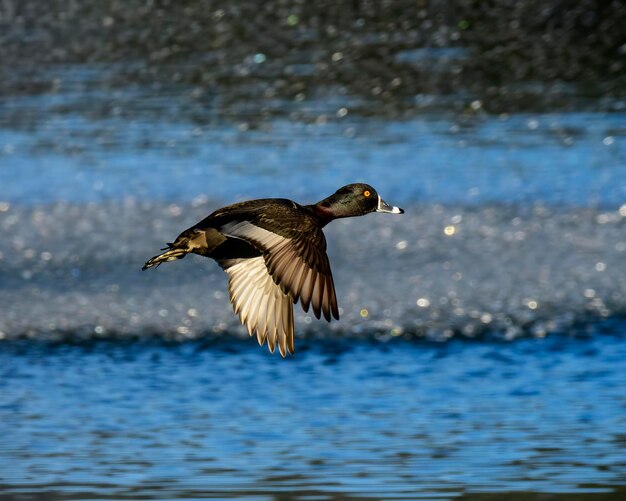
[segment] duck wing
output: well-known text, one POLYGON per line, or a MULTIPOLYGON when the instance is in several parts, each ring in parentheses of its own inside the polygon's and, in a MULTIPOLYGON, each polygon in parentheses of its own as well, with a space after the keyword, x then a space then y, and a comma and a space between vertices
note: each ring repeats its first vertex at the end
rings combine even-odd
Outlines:
POLYGON ((287 352, 294 354, 293 299, 278 286, 269 273, 263 255, 254 258, 236 259, 222 259, 217 261, 229 276, 229 290, 231 302, 234 310, 251 335, 256 331, 257 339, 261 346, 267 340, 269 349, 273 353, 277 344, 281 354, 284 358, 287 352))
POLYGON ((296 302, 300 301, 305 313, 311 305, 317 319, 323 314, 328 322, 332 317, 339 319, 336 295, 329 261, 326 252, 326 241, 320 226, 312 218, 301 212, 302 208, 293 203, 293 210, 287 210, 284 206, 275 218, 266 211, 260 215, 250 213, 245 219, 233 218, 218 229, 225 235, 247 241, 262 251, 266 269, 276 284, 296 302))

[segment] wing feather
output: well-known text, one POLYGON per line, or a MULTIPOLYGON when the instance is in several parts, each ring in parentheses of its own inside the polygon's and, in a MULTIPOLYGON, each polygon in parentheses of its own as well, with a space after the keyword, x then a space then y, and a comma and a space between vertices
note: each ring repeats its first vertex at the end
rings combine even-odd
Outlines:
POLYGON ((302 272, 298 287, 301 292, 301 305, 306 313, 309 309, 313 287, 312 286, 313 282, 316 278, 317 274, 315 274, 313 269, 307 268, 301 271, 302 272))
POLYGON ((324 288, 323 281, 323 275, 317 275, 313 288, 311 301, 313 309, 314 315, 319 319, 321 315, 321 311, 323 292, 324 288))
POLYGON ((223 260, 219 262, 229 276, 229 289, 231 301, 235 312, 246 327, 250 336, 256 332, 258 342, 262 345, 267 341, 268 347, 272 353, 277 345, 282 356, 286 356, 287 352, 294 353, 293 300, 291 296, 283 291, 281 287, 275 283, 267 268, 263 255, 254 258, 223 260))
POLYGON ((231 220, 220 227, 220 231, 227 236, 244 240, 254 245, 262 251, 267 269, 275 283, 279 285, 284 294, 290 295, 294 303, 299 301, 305 313, 312 304, 314 314, 319 319, 323 313, 326 320, 330 321, 331 317, 339 318, 336 295, 329 262, 326 252, 326 243, 321 228, 308 226, 300 231, 296 223, 288 229, 292 236, 286 237, 262 227, 263 221, 231 220))

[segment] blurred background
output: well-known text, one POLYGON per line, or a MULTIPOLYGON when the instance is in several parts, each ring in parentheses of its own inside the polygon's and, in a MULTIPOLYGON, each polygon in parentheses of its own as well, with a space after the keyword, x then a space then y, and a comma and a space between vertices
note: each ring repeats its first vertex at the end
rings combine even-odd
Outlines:
POLYGON ((0 13, 0 500, 187 499, 624 499, 626 492, 626 61, 626 6, 622 1, 508 0, 319 1, 1 0, 0 13), (222 205, 251 198, 282 197, 313 204, 351 181, 372 183, 387 202, 405 208, 404 216, 373 215, 334 222, 325 229, 342 319, 329 325, 296 308, 296 354, 284 360, 248 338, 229 305, 226 276, 214 262, 194 256, 142 274, 141 265, 176 235, 222 205))

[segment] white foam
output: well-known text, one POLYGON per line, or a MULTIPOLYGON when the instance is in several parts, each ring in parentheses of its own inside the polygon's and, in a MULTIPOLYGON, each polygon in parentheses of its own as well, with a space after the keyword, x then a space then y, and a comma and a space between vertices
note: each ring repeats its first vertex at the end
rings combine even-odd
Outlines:
MULTIPOLYGON (((331 324, 315 320, 309 323, 306 315, 296 306, 296 335, 311 331, 385 336, 423 336, 444 339, 457 335, 476 336, 488 331, 508 339, 527 334, 539 336, 564 328, 582 319, 626 314, 626 236, 620 207, 609 209, 490 206, 470 209, 434 205, 409 207, 403 216, 376 214, 333 222, 325 229, 342 318, 331 324)), ((6 339, 25 336, 46 337, 57 335, 106 336, 151 335, 189 337, 225 332, 245 335, 227 298, 227 277, 212 260, 194 256, 143 273, 140 266, 166 242, 216 208, 210 203, 183 207, 173 215, 166 204, 129 202, 76 205, 61 203, 29 209, 14 205, 0 215, 0 305, 0 329, 6 339)))

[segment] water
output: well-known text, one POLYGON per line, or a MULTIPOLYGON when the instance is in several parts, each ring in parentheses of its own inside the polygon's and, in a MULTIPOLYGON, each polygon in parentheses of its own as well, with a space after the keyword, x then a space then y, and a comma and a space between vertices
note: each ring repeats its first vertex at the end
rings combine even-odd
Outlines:
MULTIPOLYGON (((626 400, 623 389, 626 382, 626 116, 622 100, 575 95, 533 112, 473 89, 437 90, 453 65, 473 61, 474 52, 457 47, 394 46, 396 63, 418 68, 433 64, 437 77, 411 96, 387 96, 384 106, 370 98, 381 81, 375 72, 347 84, 338 75, 312 89, 302 83, 319 71, 320 40, 309 58, 286 54, 290 74, 286 89, 270 93, 262 76, 273 82, 282 60, 270 51, 246 45, 216 50, 215 56, 236 79, 202 87, 174 61, 175 84, 149 66, 98 45, 116 61, 29 66, 24 62, 0 87, 0 307, 0 499, 504 499, 519 498, 620 499, 626 497, 626 400), (278 196, 309 204, 356 180, 372 183, 387 201, 407 210, 403 216, 374 215, 335 222, 325 229, 342 319, 329 325, 295 308, 296 355, 283 360, 250 340, 229 306, 224 273, 212 261, 194 256, 142 273, 141 265, 176 235, 222 205, 248 198, 278 196)), ((388 48, 392 43, 379 33, 360 34, 350 42, 388 48)), ((332 47, 332 61, 361 65, 352 49, 332 47)), ((119 19, 104 17, 96 22, 109 29, 119 19)), ((406 83, 410 70, 400 68, 397 77, 406 83)), ((200 66, 218 64, 208 56, 200 66)))
POLYGON ((16 343, 2 346, 3 448, 2 488, 5 495, 39 499, 45 492, 52 498, 104 499, 274 498, 313 499, 345 498, 428 499, 493 492, 604 493, 607 499, 622 497, 626 453, 624 449, 624 336, 610 333, 615 326, 606 325, 594 336, 578 332, 546 339, 501 343, 455 341, 444 344, 400 342, 387 344, 365 341, 306 341, 294 358, 280 361, 247 342, 219 340, 182 343, 96 341, 80 344, 16 343))
MULTIPOLYGON (((626 112, 584 112, 489 115, 479 109, 470 115, 438 113, 400 121, 347 115, 338 118, 350 100, 327 100, 322 108, 309 104, 304 106, 313 116, 313 123, 279 117, 257 123, 239 115, 200 125, 189 121, 190 108, 176 109, 167 99, 133 92, 91 92, 87 103, 83 92, 75 91, 74 79, 87 78, 81 71, 63 69, 56 71, 69 90, 50 96, 15 98, 4 104, 0 156, 8 167, 0 172, 4 201, 43 205, 60 199, 80 203, 127 198, 183 202, 204 196, 219 203, 278 194, 304 201, 316 201, 356 178, 370 180, 382 194, 400 203, 431 202, 471 204, 491 202, 527 204, 537 200, 553 204, 620 206, 626 196, 625 174, 626 112), (406 183, 407 172, 413 178, 406 183)), ((218 110, 207 110, 207 116, 214 117, 218 110)), ((95 69, 88 76, 103 74, 95 69)))

